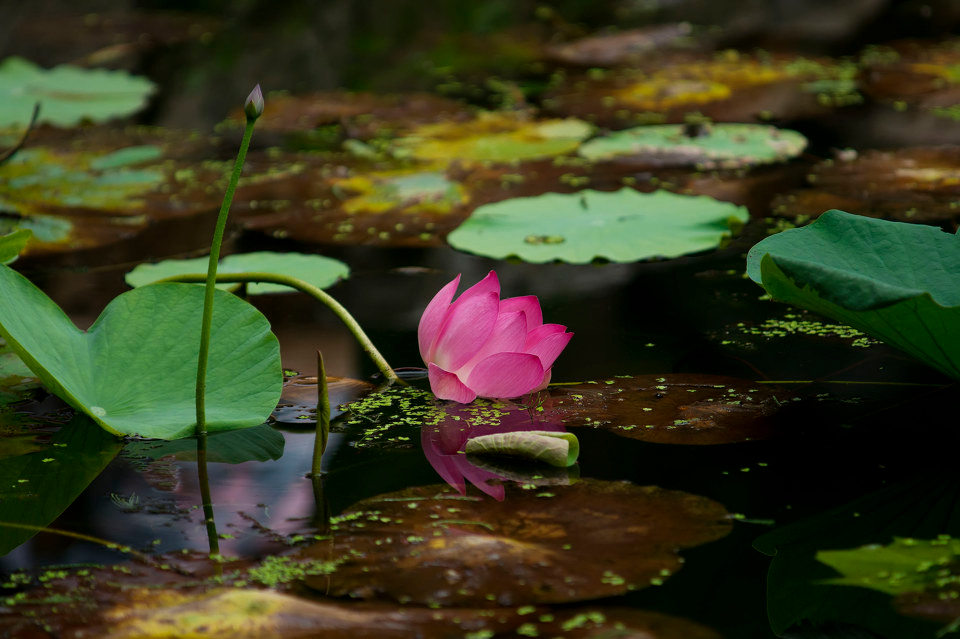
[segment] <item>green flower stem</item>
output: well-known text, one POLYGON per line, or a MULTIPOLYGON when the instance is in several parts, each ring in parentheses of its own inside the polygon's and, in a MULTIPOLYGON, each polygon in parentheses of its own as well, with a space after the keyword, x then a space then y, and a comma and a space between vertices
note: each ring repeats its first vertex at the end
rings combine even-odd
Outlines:
POLYGON ((330 404, 324 364, 321 352, 317 350, 317 376, 318 402, 316 410, 317 423, 312 465, 312 476, 318 476, 321 472, 321 460, 328 441, 330 426, 330 404))
POLYGON ((205 434, 197 436, 197 455, 198 477, 204 520, 207 532, 210 555, 219 555, 219 537, 217 531, 207 468, 207 438, 205 434))
MULTIPOLYGON (((281 274, 261 272, 241 272, 243 273, 215 274, 215 280, 219 283, 253 283, 258 282, 280 284, 308 294, 327 306, 347 327, 363 349, 390 383, 396 383, 401 381, 356 321, 344 307, 325 291, 302 280, 281 274)), ((168 277, 157 282, 174 282, 195 283, 208 281, 203 275, 197 274, 168 277)))
POLYGON ((221 246, 229 211, 242 169, 253 131, 255 120, 248 117, 240 147, 216 223, 208 265, 201 329, 196 388, 196 426, 198 437, 204 437, 207 433, 205 417, 205 390, 215 286, 215 281, 221 246))

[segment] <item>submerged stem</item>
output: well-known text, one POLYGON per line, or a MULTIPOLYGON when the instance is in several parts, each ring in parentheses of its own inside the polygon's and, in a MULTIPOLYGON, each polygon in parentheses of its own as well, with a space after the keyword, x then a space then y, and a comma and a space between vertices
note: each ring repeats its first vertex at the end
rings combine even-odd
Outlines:
MULTIPOLYGON (((390 383, 402 382, 356 321, 344 307, 325 291, 302 280, 290 276, 273 273, 259 272, 242 272, 244 273, 215 274, 215 281, 219 283, 249 283, 258 282, 284 285, 310 295, 328 307, 347 327, 363 349, 390 383)), ((207 281, 205 277, 199 274, 189 274, 160 279, 156 282, 177 282, 194 283, 207 281)))
POLYGON ((204 437, 207 431, 205 417, 205 390, 215 286, 215 281, 221 246, 229 211, 242 169, 252 135, 255 119, 248 116, 246 126, 236 160, 221 207, 215 227, 208 264, 201 329, 196 386, 196 428, 198 437, 204 437))
POLYGON ((204 435, 197 437, 197 455, 198 477, 204 520, 208 538, 209 550, 211 555, 220 555, 219 540, 215 522, 215 518, 207 468, 207 439, 204 435))
POLYGON ((317 376, 318 402, 316 410, 317 423, 312 465, 312 476, 319 476, 321 472, 321 460, 328 441, 330 426, 330 404, 325 369, 321 352, 317 350, 317 376))
POLYGON ((157 562, 147 555, 135 550, 130 547, 93 536, 60 529, 13 522, 8 522, 0 521, 0 528, 12 528, 53 534, 71 538, 92 543, 127 554, 151 566, 156 566, 157 562))

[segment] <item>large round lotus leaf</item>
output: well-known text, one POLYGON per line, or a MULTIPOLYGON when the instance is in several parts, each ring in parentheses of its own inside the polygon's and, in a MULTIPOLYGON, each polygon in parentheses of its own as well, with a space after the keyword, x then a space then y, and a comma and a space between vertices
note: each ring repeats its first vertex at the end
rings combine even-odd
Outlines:
POLYGON ((578 119, 531 120, 515 114, 489 112, 479 114, 476 119, 466 122, 446 122, 424 125, 413 130, 408 136, 394 141, 398 152, 419 160, 454 162, 510 162, 563 155, 576 150, 580 143, 592 133, 592 126, 578 119))
POLYGON ((855 81, 858 69, 854 63, 767 55, 748 55, 728 51, 718 55, 691 60, 689 56, 675 56, 675 60, 653 60, 636 68, 591 74, 586 78, 572 77, 552 91, 543 102, 548 110, 557 114, 587 118, 600 125, 618 128, 639 124, 680 123, 690 113, 699 113, 715 121, 738 122, 775 118, 782 119, 813 116, 831 107, 860 102, 855 81))
POLYGON ((770 417, 782 403, 792 400, 793 396, 752 382, 720 376, 667 374, 662 376, 648 375, 553 387, 543 404, 543 417, 570 427, 598 428, 626 437, 655 443, 697 445, 723 444, 769 438, 773 433, 770 417))
POLYGON ((40 122, 63 127, 72 127, 87 121, 99 122, 130 115, 143 108, 155 86, 150 80, 120 71, 100 69, 87 69, 65 65, 46 70, 22 58, 10 57, 0 63, 0 127, 28 125, 35 102, 41 102, 40 122))
POLYGON ((465 222, 448 236, 448 242, 455 248, 495 258, 518 257, 524 261, 538 263, 559 260, 574 263, 588 263, 596 259, 605 259, 616 262, 629 262, 658 257, 669 258, 715 248, 731 231, 731 227, 747 222, 749 215, 745 208, 703 196, 688 196, 662 191, 647 194, 626 188, 615 192, 583 191, 571 194, 548 193, 537 197, 516 198, 479 207, 465 222))
MULTIPOLYGON (((266 423, 250 428, 212 433, 207 436, 207 461, 211 463, 239 464, 249 461, 258 461, 262 462, 280 459, 284 453, 285 441, 284 435, 266 423)), ((157 460, 170 456, 179 461, 197 461, 197 441, 193 438, 185 438, 174 441, 152 440, 135 440, 127 443, 123 451, 125 456, 144 459, 157 460)))
MULTIPOLYGON (((228 274, 246 272, 259 272, 293 276, 319 288, 326 288, 349 276, 349 267, 338 260, 322 256, 297 253, 280 253, 263 251, 251 253, 230 255, 222 259, 218 268, 218 274, 228 274)), ((191 274, 207 274, 208 258, 178 260, 167 260, 153 264, 141 264, 125 275, 125 280, 131 287, 140 287, 165 278, 191 274)), ((282 285, 267 283, 253 283, 246 286, 248 294, 284 293, 295 292, 290 288, 282 285)), ((220 286, 236 289, 238 285, 225 284, 220 286)))
POLYGON ((699 496, 658 488, 588 479, 569 486, 550 486, 549 490, 508 486, 503 502, 459 493, 445 486, 420 486, 362 501, 337 518, 332 527, 332 541, 321 542, 305 551, 305 557, 333 560, 337 567, 328 575, 305 578, 307 584, 332 595, 442 605, 506 606, 565 602, 613 596, 661 583, 683 565, 677 550, 722 538, 730 531, 729 516, 720 504, 699 496))
POLYGON ((614 161, 659 166, 686 166, 705 169, 746 167, 789 160, 799 155, 807 145, 807 139, 797 132, 765 125, 731 123, 699 126, 669 125, 642 126, 615 132, 586 142, 578 149, 578 154, 592 161, 614 161))
MULTIPOLYGON (((0 265, 0 334, 47 388, 112 433, 169 439, 190 435, 195 429, 195 387, 203 288, 184 284, 160 284, 130 291, 115 298, 87 331, 80 331, 54 302, 16 271, 0 265)), ((282 384, 278 342, 264 316, 253 307, 229 293, 219 292, 215 299, 207 388, 207 423, 212 431, 254 426, 266 420, 278 401, 282 384)))
POLYGON ((819 216, 825 210, 838 209, 865 216, 921 223, 942 223, 960 218, 960 148, 946 147, 915 147, 892 151, 842 152, 837 159, 825 161, 814 167, 809 178, 811 186, 781 195, 770 205, 776 216, 805 220, 819 216))
POLYGON ((838 211, 828 211, 807 227, 789 230, 767 238, 753 247, 748 254, 747 274, 775 298, 839 320, 905 351, 956 379, 960 379, 960 336, 955 329, 960 321, 960 288, 956 284, 956 273, 960 272, 960 244, 957 237, 934 227, 875 219, 838 211))

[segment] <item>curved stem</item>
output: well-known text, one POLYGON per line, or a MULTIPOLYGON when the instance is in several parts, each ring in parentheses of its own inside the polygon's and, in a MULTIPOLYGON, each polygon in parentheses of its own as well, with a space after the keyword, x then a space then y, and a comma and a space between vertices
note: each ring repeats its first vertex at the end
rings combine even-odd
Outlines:
POLYGON ((318 400, 316 411, 317 422, 311 473, 314 477, 319 476, 321 472, 321 460, 328 442, 330 426, 330 404, 324 364, 321 352, 317 350, 317 378, 318 400))
POLYGON ((205 408, 205 390, 215 286, 215 281, 221 246, 229 211, 242 169, 256 119, 248 118, 240 147, 217 220, 212 241, 207 273, 202 320, 196 384, 196 426, 198 438, 206 435, 205 408))
POLYGON ((36 102, 30 119, 26 128, 17 142, 9 149, 0 154, 0 165, 12 158, 25 144, 29 135, 33 130, 36 124, 40 110, 40 102, 36 102))
MULTIPOLYGON (((241 273, 231 273, 215 274, 215 280, 219 283, 253 283, 258 282, 284 285, 310 295, 328 307, 347 327, 353 336, 385 377, 391 383, 402 382, 356 321, 344 307, 325 291, 300 279, 280 274, 263 272, 243 272, 241 273)), ((207 281, 205 277, 199 274, 189 274, 160 279, 156 282, 176 282, 195 283, 207 281)))
POLYGON ((147 555, 135 550, 130 547, 93 536, 60 529, 13 522, 0 521, 0 528, 12 528, 53 534, 71 538, 95 544, 124 553, 128 554, 141 561, 152 566, 156 566, 157 562, 147 555))

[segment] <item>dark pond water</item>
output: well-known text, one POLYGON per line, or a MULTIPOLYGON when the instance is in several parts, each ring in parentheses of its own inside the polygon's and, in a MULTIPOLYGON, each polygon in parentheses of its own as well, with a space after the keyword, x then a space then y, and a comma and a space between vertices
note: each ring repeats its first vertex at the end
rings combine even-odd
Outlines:
MULTIPOLYGON (((245 565, 300 550, 302 537, 328 532, 332 515, 336 552, 348 553, 351 542, 372 560, 323 588, 315 574, 288 587, 299 596, 329 602, 371 599, 389 613, 412 597, 414 610, 430 610, 433 597, 460 610, 486 606, 513 613, 529 604, 542 616, 622 608, 663 613, 700 624, 725 637, 934 637, 949 612, 900 614, 885 592, 822 583, 836 574, 814 558, 818 551, 959 534, 954 383, 898 351, 811 314, 770 300, 744 274, 746 250, 768 234, 769 193, 753 194, 752 219, 740 235, 716 250, 674 259, 621 264, 534 264, 478 257, 443 246, 417 248, 306 243, 233 228, 225 253, 261 250, 319 252, 349 264, 352 276, 328 289, 355 317, 394 367, 421 366, 416 333, 420 313, 438 289, 459 273, 471 284, 495 268, 505 295, 537 294, 547 321, 565 324, 576 335, 553 368, 553 386, 541 400, 579 440, 578 480, 536 489, 570 500, 539 509, 523 486, 534 480, 509 481, 502 503, 468 485, 480 522, 450 519, 448 544, 464 544, 480 529, 543 526, 517 538, 550 540, 560 528, 577 550, 554 589, 597 571, 592 555, 622 557, 622 572, 646 579, 639 588, 619 589, 613 571, 564 600, 524 594, 529 558, 509 559, 519 546, 475 547, 462 570, 503 586, 501 600, 430 591, 432 574, 449 569, 449 558, 433 557, 389 574, 390 556, 379 557, 350 513, 378 508, 384 512, 400 503, 418 504, 448 489, 400 407, 383 409, 398 438, 371 445, 361 424, 336 420, 323 461, 323 486, 310 478, 315 422, 306 406, 303 419, 276 420, 231 443, 228 433, 211 438, 208 468, 221 553, 245 565), (732 430, 760 419, 758 430, 693 446, 664 429, 656 442, 574 417, 564 385, 594 381, 628 385, 689 384, 706 375, 733 378, 748 393, 774 395, 758 412, 717 418, 732 430), (710 499, 689 507, 693 523, 675 524, 674 493, 634 495, 635 487, 652 487, 710 499), (715 506, 724 512, 720 518, 702 514, 715 506), (654 565, 653 580, 636 565, 654 565)), ((183 551, 208 551, 194 443, 118 442, 78 419, 64 449, 78 452, 73 470, 47 480, 34 497, 12 507, 9 490, 0 510, 48 512, 49 528, 93 537, 173 561, 183 551)), ((409 88, 368 62, 369 81, 346 81, 345 74, 388 46, 371 42, 389 31, 380 18, 340 1, 314 15, 316 34, 340 34, 319 43, 298 30, 286 47, 261 34, 255 45, 277 56, 267 67, 247 53, 227 55, 267 7, 236 8, 211 46, 232 74, 248 63, 277 88, 409 88), (323 45, 332 67, 291 69, 304 47, 323 45), (337 30, 338 8, 373 35, 337 30), (357 60, 345 60, 350 46, 362 46, 357 60)), ((132 241, 72 256, 26 255, 15 265, 55 300, 81 328, 90 325, 110 298, 128 289, 122 277, 138 260, 201 254, 212 229, 211 215, 156 226, 132 241)), ((835 150, 960 141, 955 120, 934 121, 869 102, 846 111, 784 122, 811 139, 806 155, 793 161, 783 189, 799 188, 809 167, 835 150)), ((284 368, 312 377, 320 350, 329 376, 377 381, 376 369, 331 312, 304 295, 270 295, 253 298, 279 337, 284 368)), ((161 80, 161 96, 142 119, 151 124, 205 127, 233 106, 220 104, 236 77, 216 90, 201 87, 215 62, 196 59, 195 43, 168 44, 140 63, 161 80), (183 57, 198 66, 172 81, 168 69, 183 57)), ((61 565, 129 565, 131 556, 89 541, 46 531, 28 538, 0 559, 8 596, 33 590, 11 575, 43 576, 61 565)), ((73 411, 39 388, 0 404, 0 425, 28 436, 0 440, 0 463, 58 450, 73 411)), ((883 5, 883 23, 837 15, 844 38, 798 36, 799 51, 851 53, 870 41, 864 28, 891 39, 899 9, 883 5)), ((518 622, 482 635, 483 625, 458 630, 420 620, 400 636, 537 636, 518 622)), ((643 3, 612 3, 608 12, 558 4, 592 28, 643 3)), ((665 624, 648 635, 615 626, 587 637, 685 637, 702 631, 665 624)), ((311 11, 301 7, 270 18, 273 37, 311 11)), ((616 423, 607 396, 592 414, 616 423)), ((0 633, 47 636, 11 622, 0 633)), ((920 18, 911 35, 933 35, 938 29, 920 18)), ((16 606, 0 598, 1 620, 18 617, 16 606)), ((58 631, 67 637, 90 618, 81 616, 58 631)), ((4 54, 31 50, 12 36, 4 54)), ((767 15, 764 23, 784 30, 784 22, 767 15)), ((228 158, 234 139, 215 152, 228 158)), ((955 15, 934 2, 934 15, 955 15)), ((439 18, 424 30, 450 27, 439 18)))

